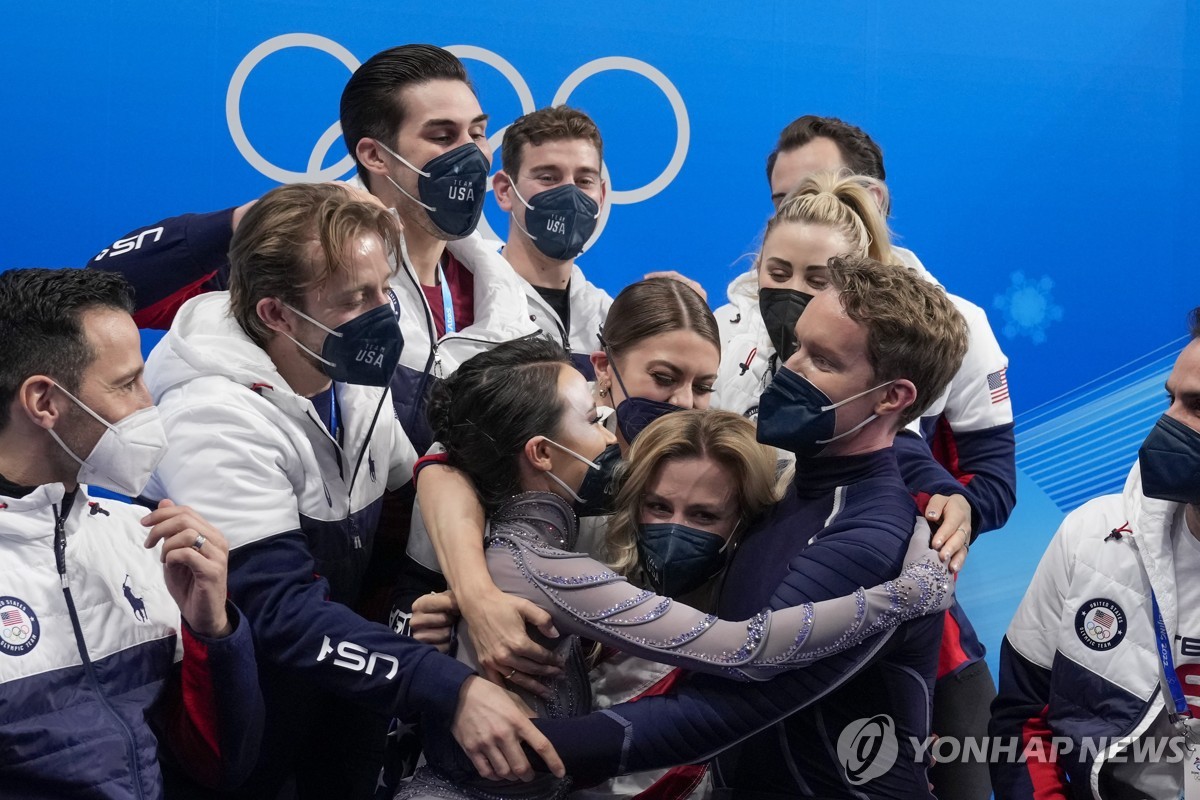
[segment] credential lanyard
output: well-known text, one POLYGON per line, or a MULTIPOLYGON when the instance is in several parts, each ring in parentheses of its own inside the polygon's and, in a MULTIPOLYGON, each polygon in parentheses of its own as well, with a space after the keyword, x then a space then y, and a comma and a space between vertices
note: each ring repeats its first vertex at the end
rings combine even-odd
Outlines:
POLYGON ((451 293, 445 274, 440 263, 437 266, 443 304, 443 313, 445 329, 445 333, 447 334, 456 332, 456 320, 451 293))
POLYGON ((1171 695, 1174 706, 1173 720, 1190 718, 1191 714, 1183 691, 1175 669, 1173 657, 1173 647, 1157 602, 1156 597, 1152 589, 1151 594, 1158 653, 1164 670, 1166 682, 1171 695))

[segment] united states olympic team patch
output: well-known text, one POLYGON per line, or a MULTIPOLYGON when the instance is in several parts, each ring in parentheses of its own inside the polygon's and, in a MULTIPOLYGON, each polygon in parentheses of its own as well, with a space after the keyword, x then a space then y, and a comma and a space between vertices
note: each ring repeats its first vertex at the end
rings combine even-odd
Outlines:
POLYGON ((1126 615, 1118 604, 1105 598, 1097 598, 1088 601, 1081 605, 1075 617, 1075 628, 1077 635, 1083 644, 1094 650, 1105 651, 1117 646, 1127 634, 1126 615))
POLYGON ((33 649, 40 639, 40 625, 32 609, 20 599, 3 595, 0 599, 0 653, 16 656, 22 655, 33 649))

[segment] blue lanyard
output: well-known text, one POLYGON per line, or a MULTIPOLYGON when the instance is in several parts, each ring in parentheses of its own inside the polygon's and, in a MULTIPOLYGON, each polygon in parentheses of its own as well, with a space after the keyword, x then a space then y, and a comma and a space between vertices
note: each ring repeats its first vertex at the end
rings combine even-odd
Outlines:
POLYGON ((336 442, 341 443, 339 426, 338 411, 338 405, 336 397, 336 383, 333 383, 330 388, 330 411, 329 415, 330 423, 330 433, 336 442))
POLYGON ((443 270, 440 263, 438 265, 438 276, 440 284, 443 303, 443 314, 446 334, 452 333, 456 331, 456 320, 451 293, 443 270))
POLYGON ((1175 718, 1186 718, 1191 716, 1189 708, 1175 669, 1173 659, 1173 646, 1160 611, 1155 594, 1151 591, 1151 596, 1158 651, 1163 667, 1168 688, 1171 694, 1175 709, 1175 718))

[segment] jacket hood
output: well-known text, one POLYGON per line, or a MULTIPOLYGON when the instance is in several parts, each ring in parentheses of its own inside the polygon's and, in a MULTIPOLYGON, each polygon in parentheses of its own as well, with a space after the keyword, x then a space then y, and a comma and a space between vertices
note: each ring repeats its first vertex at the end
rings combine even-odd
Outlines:
POLYGON ((232 316, 229 303, 229 293, 223 291, 203 294, 188 301, 181 307, 169 331, 151 353, 146 365, 145 379, 156 403, 171 388, 200 377, 221 376, 243 386, 262 384, 293 393, 266 352, 249 338, 232 316))

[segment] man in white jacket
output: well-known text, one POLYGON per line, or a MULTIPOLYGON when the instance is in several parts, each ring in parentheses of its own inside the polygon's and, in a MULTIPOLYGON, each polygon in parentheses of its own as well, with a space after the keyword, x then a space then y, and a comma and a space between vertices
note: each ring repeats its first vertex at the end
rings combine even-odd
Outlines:
POLYGON ((146 495, 181 498, 237 534, 231 537, 230 593, 244 608, 262 653, 268 719, 263 754, 246 795, 272 798, 290 777, 305 798, 369 796, 381 764, 382 719, 430 714, 456 719, 456 735, 484 772, 512 777, 528 770, 519 742, 544 743, 500 688, 477 678, 456 662, 355 613, 385 491, 408 483, 416 454, 392 410, 389 387, 404 341, 396 315, 404 313, 389 286, 403 239, 397 218, 377 203, 361 202, 346 186, 321 184, 284 186, 272 191, 247 212, 231 244, 230 292, 211 292, 186 302, 147 364, 147 383, 159 403, 170 444, 146 495))
POLYGON ((492 180, 499 207, 509 214, 509 234, 500 254, 496 244, 475 237, 450 243, 451 253, 474 264, 487 259, 507 261, 523 285, 532 321, 554 341, 561 342, 575 365, 590 380, 595 379, 589 356, 600 349, 598 335, 613 298, 587 280, 575 262, 594 232, 608 191, 602 176, 603 143, 597 125, 582 111, 565 106, 543 108, 522 116, 506 128, 502 148, 503 167, 492 180))
POLYGON ((262 704, 250 625, 226 597, 227 545, 221 532, 193 509, 165 501, 154 511, 94 493, 89 483, 128 495, 140 493, 164 450, 163 428, 142 378, 143 367, 129 286, 117 275, 77 270, 26 269, 0 274, 0 337, 5 354, 0 370, 0 782, 4 796, 53 800, 65 797, 161 798, 171 765, 210 787, 230 788, 242 782, 256 761, 262 728, 262 704))
POLYGON ((1191 313, 1191 336, 1166 383, 1169 406, 1145 440, 1122 494, 1097 498, 1069 514, 1050 543, 1002 643, 999 692, 992 709, 991 733, 1026 758, 1001 758, 991 766, 996 798, 1066 797, 1112 799, 1200 797, 1200 724, 1200 455, 1200 308, 1191 313))

